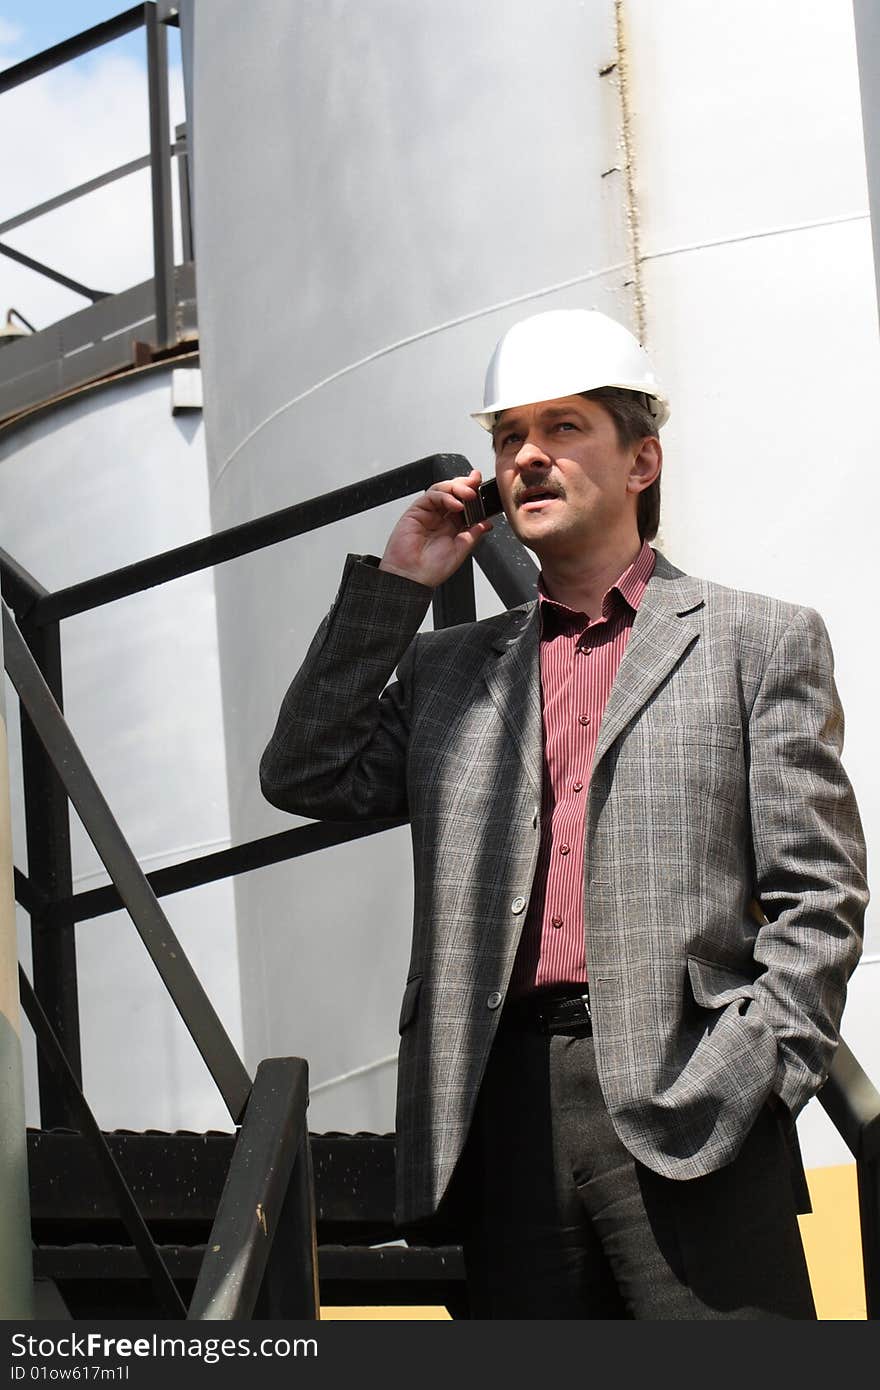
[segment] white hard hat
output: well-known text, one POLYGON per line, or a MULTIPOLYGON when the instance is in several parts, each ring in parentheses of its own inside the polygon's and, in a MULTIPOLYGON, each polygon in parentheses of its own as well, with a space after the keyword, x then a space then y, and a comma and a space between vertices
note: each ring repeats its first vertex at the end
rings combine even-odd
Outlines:
POLYGON ((647 353, 634 336, 618 322, 597 311, 572 309, 546 311, 517 322, 501 337, 494 350, 486 373, 483 408, 471 415, 485 430, 492 431, 497 413, 508 408, 573 395, 603 387, 615 387, 646 394, 658 430, 669 418, 669 405, 661 389, 647 353))

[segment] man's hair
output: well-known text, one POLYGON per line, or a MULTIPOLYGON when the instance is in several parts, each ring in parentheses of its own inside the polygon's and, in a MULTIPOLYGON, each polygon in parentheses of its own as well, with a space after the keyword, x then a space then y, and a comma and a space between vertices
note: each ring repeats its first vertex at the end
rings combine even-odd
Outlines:
MULTIPOLYGON (((615 387, 603 387, 581 393, 587 399, 601 404, 613 419, 620 448, 626 448, 646 437, 657 436, 658 432, 647 397, 642 393, 615 387)), ((660 512, 660 476, 650 486, 639 494, 637 505, 637 521, 639 536, 642 541, 652 541, 658 532, 660 512)))

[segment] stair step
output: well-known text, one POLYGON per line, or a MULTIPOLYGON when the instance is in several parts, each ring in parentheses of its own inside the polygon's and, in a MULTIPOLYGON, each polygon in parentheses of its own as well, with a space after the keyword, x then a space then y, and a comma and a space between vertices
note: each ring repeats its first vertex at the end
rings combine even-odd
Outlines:
MULTIPOLYGON (((453 1316, 466 1316, 462 1252, 459 1246, 410 1246, 401 1241, 393 1221, 395 1135, 328 1133, 310 1135, 314 1176, 321 1304, 330 1306, 434 1304, 447 1307, 453 1316)), ((157 1316, 155 1297, 136 1247, 131 1244, 89 1141, 72 1129, 30 1130, 27 1136, 30 1180, 34 1276, 55 1286, 73 1318, 157 1316)), ((116 1130, 104 1135, 185 1303, 192 1297, 237 1138, 235 1132, 141 1131, 116 1130)))
MULTIPOLYGON (((170 1244, 195 1244, 207 1238, 224 1185, 236 1137, 234 1132, 144 1131, 115 1130, 104 1136, 141 1212, 156 1237, 170 1244)), ((395 1239, 398 1234, 393 1224, 395 1135, 330 1133, 310 1134, 319 1243, 368 1243, 395 1239)), ((70 1241, 106 1243, 126 1240, 114 1201, 89 1142, 80 1133, 67 1129, 27 1130, 32 1225, 35 1237, 42 1244, 62 1244, 70 1241)))
MULTIPOLYGON (((463 1278, 463 1265, 460 1247, 454 1246, 432 1248, 399 1246, 366 1247, 330 1245, 318 1247, 319 1273, 322 1280, 351 1279, 378 1281, 401 1278, 412 1280, 455 1280, 463 1278)), ((39 1245, 34 1248, 34 1277, 56 1279, 145 1279, 146 1275, 137 1250, 132 1246, 110 1244, 81 1243, 68 1245, 39 1245)), ((173 1279, 197 1279, 206 1246, 160 1245, 158 1249, 173 1279)))

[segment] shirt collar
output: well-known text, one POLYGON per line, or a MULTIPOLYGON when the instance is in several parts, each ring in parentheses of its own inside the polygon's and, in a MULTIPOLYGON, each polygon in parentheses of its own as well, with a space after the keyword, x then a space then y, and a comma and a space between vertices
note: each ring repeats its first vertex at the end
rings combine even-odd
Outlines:
MULTIPOLYGON (((640 551, 631 564, 627 566, 605 593, 602 604, 601 618, 609 618, 618 599, 622 599, 634 612, 638 610, 655 566, 655 553, 647 541, 643 541, 640 551)), ((538 579, 538 597, 541 610, 542 621, 547 610, 555 611, 561 619, 586 621, 586 614, 571 609, 566 605, 550 597, 546 592, 542 573, 538 579)))

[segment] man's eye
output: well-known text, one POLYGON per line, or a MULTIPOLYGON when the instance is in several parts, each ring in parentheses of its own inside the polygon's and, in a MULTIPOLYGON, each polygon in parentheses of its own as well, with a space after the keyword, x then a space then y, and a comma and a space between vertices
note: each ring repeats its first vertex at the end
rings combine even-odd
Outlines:
POLYGON ((510 433, 503 436, 501 442, 501 447, 505 448, 520 441, 521 436, 515 433, 510 433))
POLYGON ((566 430, 575 429, 576 425, 572 422, 566 421, 560 421, 557 425, 558 429, 566 430))

